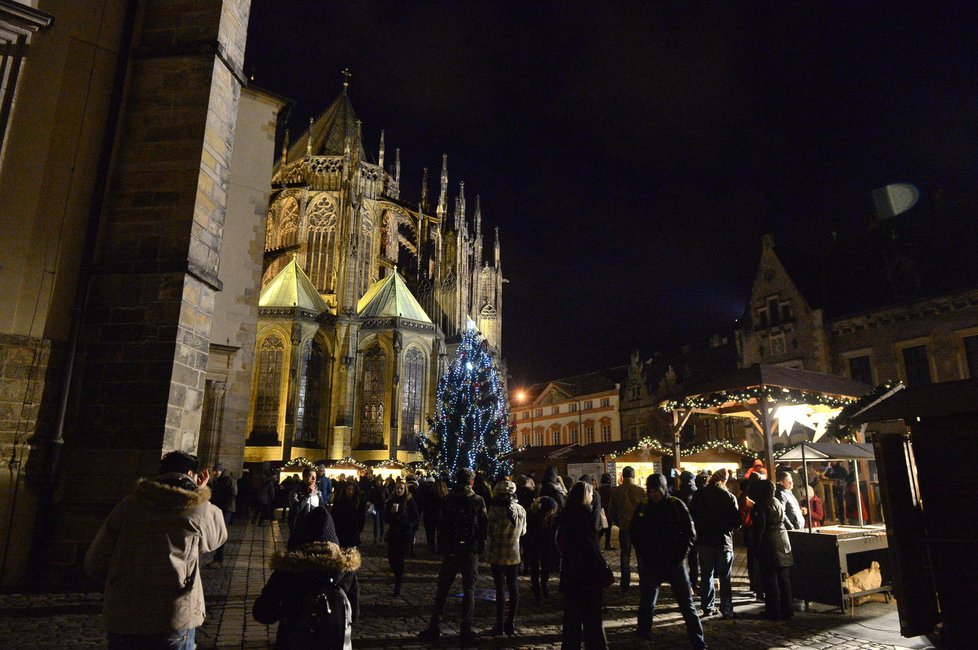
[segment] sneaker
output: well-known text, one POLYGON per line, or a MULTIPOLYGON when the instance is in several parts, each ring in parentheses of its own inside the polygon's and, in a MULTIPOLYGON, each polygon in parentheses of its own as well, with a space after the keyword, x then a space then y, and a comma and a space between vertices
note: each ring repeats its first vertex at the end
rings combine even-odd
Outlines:
POLYGON ((437 643, 441 636, 440 629, 436 627, 428 627, 418 635, 419 640, 424 643, 430 643, 432 644, 437 643))

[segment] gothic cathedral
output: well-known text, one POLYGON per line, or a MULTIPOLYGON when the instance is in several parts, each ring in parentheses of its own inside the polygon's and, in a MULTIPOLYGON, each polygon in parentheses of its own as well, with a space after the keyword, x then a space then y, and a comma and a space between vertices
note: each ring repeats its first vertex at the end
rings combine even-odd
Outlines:
POLYGON ((499 360, 502 331, 502 282, 498 227, 491 260, 484 259, 482 223, 478 196, 470 219, 461 182, 450 216, 447 159, 443 156, 438 203, 433 213, 429 210, 426 169, 418 203, 409 203, 401 197, 399 149, 391 166, 386 168, 383 131, 375 164, 362 143, 361 128, 344 84, 343 92, 291 147, 287 141, 275 168, 266 226, 265 255, 245 463, 276 461, 304 456, 310 460, 352 458, 360 461, 394 459, 404 462, 419 459, 417 435, 434 409, 436 384, 468 321, 474 321, 499 360))

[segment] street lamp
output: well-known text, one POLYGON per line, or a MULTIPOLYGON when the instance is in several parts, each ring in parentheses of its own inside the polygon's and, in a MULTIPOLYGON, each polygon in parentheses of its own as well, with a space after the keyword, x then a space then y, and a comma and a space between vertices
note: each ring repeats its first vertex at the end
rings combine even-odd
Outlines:
MULTIPOLYGON (((519 390, 516 395, 517 402, 523 406, 529 399, 529 394, 524 390, 519 390)), ((534 433, 534 416, 531 404, 530 413, 530 435, 529 440, 530 444, 527 446, 532 446, 532 444, 534 433)))

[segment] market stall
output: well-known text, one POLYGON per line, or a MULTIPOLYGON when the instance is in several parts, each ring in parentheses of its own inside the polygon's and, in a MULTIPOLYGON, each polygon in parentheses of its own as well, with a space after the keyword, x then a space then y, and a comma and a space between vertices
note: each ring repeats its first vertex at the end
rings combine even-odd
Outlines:
POLYGON ((756 452, 746 447, 724 440, 717 440, 681 448, 681 468, 695 474, 706 471, 712 473, 721 468, 726 468, 735 476, 741 476, 745 467, 759 456, 756 452))
POLYGON ((396 459, 389 459, 380 461, 366 461, 365 466, 371 470, 374 476, 378 476, 385 480, 389 478, 394 478, 403 477, 408 469, 406 464, 396 459))
POLYGON ((621 484, 621 470, 626 466, 631 466, 635 471, 635 483, 644 487, 646 477, 654 473, 661 473, 663 456, 671 456, 670 450, 655 439, 643 439, 592 443, 574 448, 564 456, 567 466, 567 474, 575 478, 585 473, 592 475, 597 481, 603 473, 611 474, 613 485, 621 484))
POLYGON ((351 458, 345 458, 340 460, 324 462, 325 468, 324 475, 328 476, 332 480, 338 480, 342 475, 345 479, 354 476, 359 477, 366 468, 363 464, 351 458))
POLYGON ((529 446, 517 449, 500 457, 513 462, 513 476, 534 474, 539 482, 546 468, 550 465, 554 465, 558 473, 562 476, 567 474, 567 465, 566 454, 575 449, 579 445, 547 445, 543 446, 529 446))
MULTIPOLYGON (((839 606, 843 611, 850 610, 854 599, 876 593, 890 591, 889 570, 890 566, 886 531, 883 525, 864 525, 860 507, 859 526, 842 525, 813 528, 810 510, 807 517, 807 530, 788 530, 795 566, 790 573, 792 593, 795 597, 810 601, 839 606), (878 563, 882 578, 880 586, 868 589, 847 588, 847 579, 858 572, 871 567, 874 562, 878 563)), ((778 462, 801 462, 805 485, 809 484, 808 463, 813 462, 850 461, 874 460, 872 446, 866 444, 816 443, 803 442, 788 449, 778 457, 778 462)), ((857 499, 861 504, 862 497, 856 477, 857 499)))

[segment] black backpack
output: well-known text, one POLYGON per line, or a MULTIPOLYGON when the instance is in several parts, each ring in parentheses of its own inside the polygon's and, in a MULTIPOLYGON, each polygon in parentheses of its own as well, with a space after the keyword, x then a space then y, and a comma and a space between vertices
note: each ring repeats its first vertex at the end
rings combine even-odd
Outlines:
POLYGON ((445 501, 443 514, 445 527, 445 541, 446 550, 450 552, 479 552, 478 509, 478 498, 453 493, 448 496, 445 501))
POLYGON ((310 649, 340 649, 345 647, 348 617, 350 612, 350 605, 347 597, 334 578, 330 578, 329 582, 325 587, 313 590, 302 600, 304 606, 288 619, 288 633, 289 647, 297 650, 310 649))

